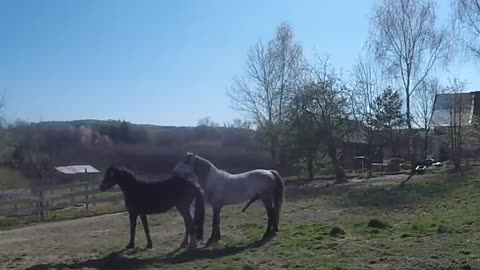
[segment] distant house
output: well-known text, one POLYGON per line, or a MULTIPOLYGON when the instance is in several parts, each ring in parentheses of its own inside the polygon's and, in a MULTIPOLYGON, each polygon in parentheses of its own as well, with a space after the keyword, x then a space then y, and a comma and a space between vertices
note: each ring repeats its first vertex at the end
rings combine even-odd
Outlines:
POLYGON ((366 127, 360 123, 356 123, 352 122, 351 124, 356 127, 345 139, 342 144, 339 150, 342 152, 342 156, 343 166, 350 169, 358 169, 362 168, 362 160, 355 157, 361 156, 365 156, 370 160, 374 162, 383 162, 383 154, 381 150, 381 146, 377 140, 373 140, 371 147, 368 143, 366 127), (372 147, 373 149, 369 149, 372 147))
POLYGON ((437 94, 435 98, 433 112, 430 123, 432 127, 436 128, 441 127, 447 127, 451 125, 452 121, 451 122, 452 112, 456 105, 458 109, 461 108, 461 126, 470 126, 472 123, 474 115, 480 115, 480 92, 471 92, 469 93, 457 93, 437 94))
MULTIPOLYGON (((436 159, 444 160, 449 159, 449 147, 448 128, 453 124, 452 117, 454 108, 460 109, 461 117, 460 123, 456 123, 456 125, 460 124, 464 128, 463 134, 467 134, 473 129, 469 128, 473 125, 475 116, 480 116, 480 91, 474 91, 476 92, 460 93, 437 94, 435 98, 430 124, 434 132, 429 137, 429 151, 433 156, 436 159)), ((464 143, 470 145, 465 149, 464 154, 470 156, 477 156, 479 150, 477 146, 471 144, 470 140, 464 137, 464 143)))

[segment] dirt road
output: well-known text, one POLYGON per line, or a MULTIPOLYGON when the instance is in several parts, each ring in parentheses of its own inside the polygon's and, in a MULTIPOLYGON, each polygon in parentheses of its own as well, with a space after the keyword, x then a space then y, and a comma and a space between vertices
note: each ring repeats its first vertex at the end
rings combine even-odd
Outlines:
MULTIPOLYGON (((0 269, 21 269, 34 265, 56 261, 67 261, 71 258, 89 258, 101 251, 110 250, 120 250, 128 241, 128 218, 126 213, 119 213, 74 220, 42 224, 6 231, 0 231, 0 269)), ((184 227, 182 219, 173 211, 162 215, 158 215, 150 218, 150 226, 155 249, 164 250, 171 250, 182 241, 184 227)), ((143 247, 146 242, 141 224, 137 229, 136 243, 137 247, 143 247)))
MULTIPOLYGON (((74 269, 112 269, 99 267, 105 260, 109 260, 108 254, 122 250, 128 241, 129 233, 128 218, 126 212, 59 222, 40 224, 12 230, 0 231, 0 269, 27 269, 33 266, 37 267, 31 269, 70 269, 70 266, 75 265, 74 269), (95 261, 92 265, 76 262, 87 262, 91 260, 95 261), (62 263, 68 266, 63 268, 62 263), (56 265, 50 268, 49 265, 56 265)), ((342 210, 322 201, 319 191, 323 191, 326 183, 313 183, 308 185, 295 185, 287 187, 287 203, 283 211, 282 224, 300 224, 310 221, 333 220, 342 215, 342 210)), ((175 210, 166 213, 149 217, 149 221, 154 247, 152 251, 142 252, 133 256, 149 256, 153 258, 169 253, 179 246, 183 237, 184 227, 183 220, 175 210)), ((260 227, 258 235, 261 235, 266 218, 263 207, 258 203, 249 208, 247 215, 240 212, 242 205, 226 208, 222 213, 222 232, 226 237, 233 236, 243 238, 242 231, 247 230, 253 223, 260 227)), ((141 249, 146 243, 143 227, 139 224, 136 235, 136 246, 141 249)), ((207 213, 204 236, 208 237, 210 232, 211 210, 207 206, 207 213)), ((360 183, 351 183, 352 186, 364 186, 360 183)))

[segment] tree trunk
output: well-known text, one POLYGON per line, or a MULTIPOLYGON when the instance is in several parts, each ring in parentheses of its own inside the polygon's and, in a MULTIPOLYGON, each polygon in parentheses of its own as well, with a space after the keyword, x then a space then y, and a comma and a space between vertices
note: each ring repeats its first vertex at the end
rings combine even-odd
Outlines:
POLYGON ((336 184, 346 183, 346 176, 344 171, 342 162, 342 158, 337 156, 337 147, 335 141, 335 139, 330 134, 328 141, 328 150, 329 156, 335 169, 336 184))
POLYGON ((408 143, 409 145, 408 150, 408 154, 410 159, 411 167, 410 174, 413 175, 415 174, 416 159, 414 151, 414 141, 412 127, 411 122, 410 101, 410 95, 408 91, 407 90, 406 100, 407 114, 406 112, 407 121, 407 125, 409 138, 408 143))
POLYGON ((424 131, 426 132, 425 134, 424 149, 424 157, 426 160, 428 153, 428 138, 429 140, 428 132, 429 134, 428 130, 424 131))
POLYGON ((390 129, 390 140, 392 155, 392 157, 397 157, 397 153, 396 148, 397 150, 394 140, 394 133, 393 129, 390 129))
POLYGON ((372 160, 370 159, 369 158, 366 164, 367 168, 367 178, 371 178, 373 177, 372 168, 372 160))
POLYGON ((460 115, 458 121, 458 126, 456 127, 455 134, 455 144, 456 142, 455 151, 455 163, 454 161, 456 171, 459 172, 461 172, 461 168, 462 154, 463 156, 462 149, 462 144, 461 125, 461 113, 459 113, 460 115))
POLYGON ((372 173, 372 164, 373 156, 375 152, 372 135, 371 129, 367 134, 368 138, 368 142, 367 157, 366 161, 368 161, 364 164, 366 164, 367 174, 367 178, 371 178, 373 174, 372 173))
MULTIPOLYGON (((286 170, 290 169, 289 168, 289 157, 287 147, 287 145, 282 141, 280 141, 278 144, 279 145, 278 152, 278 160, 280 167, 286 170)), ((281 140, 281 137, 280 139, 281 140)))
POLYGON ((270 136, 270 150, 271 158, 274 163, 276 163, 276 159, 277 153, 276 151, 277 145, 275 136, 271 135, 273 136, 270 136))
POLYGON ((309 156, 307 159, 307 171, 309 181, 314 179, 314 158, 313 156, 309 156))

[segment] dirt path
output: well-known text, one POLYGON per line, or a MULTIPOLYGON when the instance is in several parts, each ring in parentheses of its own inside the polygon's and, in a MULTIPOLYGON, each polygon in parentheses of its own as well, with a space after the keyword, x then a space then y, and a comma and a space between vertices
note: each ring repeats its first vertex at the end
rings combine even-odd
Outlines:
MULTIPOLYGON (((34 265, 54 263, 74 263, 80 260, 87 260, 96 258, 103 254, 120 250, 127 244, 129 235, 129 227, 127 213, 119 213, 59 222, 48 223, 0 232, 0 269, 24 269, 34 265)), ((283 211, 282 223, 290 224, 324 220, 335 219, 341 214, 343 209, 337 208, 325 203, 321 200, 321 193, 325 188, 326 183, 318 182, 305 185, 292 185, 287 187, 287 202, 283 211)), ((155 254, 165 254, 177 248, 183 237, 184 225, 182 219, 176 211, 170 211, 166 213, 149 217, 150 230, 152 235, 155 254)), ((241 205, 233 207, 227 207, 222 213, 223 218, 222 231, 226 236, 240 233, 239 229, 233 227, 248 224, 262 224, 266 221, 263 207, 259 204, 254 204, 248 211, 248 215, 240 213, 241 205)), ((142 226, 138 224, 136 236, 136 247, 143 248, 146 242, 142 226)), ((208 206, 205 228, 205 236, 208 237, 210 232, 211 210, 208 206)))
MULTIPOLYGON (((128 242, 128 218, 126 212, 66 221, 43 224, 5 231, 0 231, 0 269, 7 269, 11 268, 20 269, 36 264, 57 261, 64 261, 69 258, 82 258, 94 256, 100 251, 121 249, 128 242)), ((170 212, 160 216, 160 215, 150 218, 150 223, 152 238, 156 249, 170 250, 182 240, 184 227, 182 219, 176 213, 170 212)), ((136 247, 143 247, 146 243, 142 227, 137 225, 136 247)))

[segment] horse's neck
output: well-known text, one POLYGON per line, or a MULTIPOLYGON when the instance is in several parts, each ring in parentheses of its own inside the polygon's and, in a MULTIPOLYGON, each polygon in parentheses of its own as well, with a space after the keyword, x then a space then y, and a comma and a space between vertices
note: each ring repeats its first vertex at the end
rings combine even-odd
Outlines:
POLYGON ((216 178, 221 172, 217 167, 210 162, 204 159, 202 159, 199 163, 199 165, 196 171, 197 176, 199 180, 199 184, 204 188, 206 188, 211 184, 212 178, 216 178))
POLYGON ((230 174, 222 170, 218 169, 214 167, 214 168, 211 169, 205 180, 205 185, 207 189, 209 188, 213 188, 221 182, 229 178, 230 174))
POLYGON ((128 193, 129 193, 135 185, 136 181, 132 176, 128 175, 123 175, 118 183, 119 186, 123 193, 127 194, 128 193))

